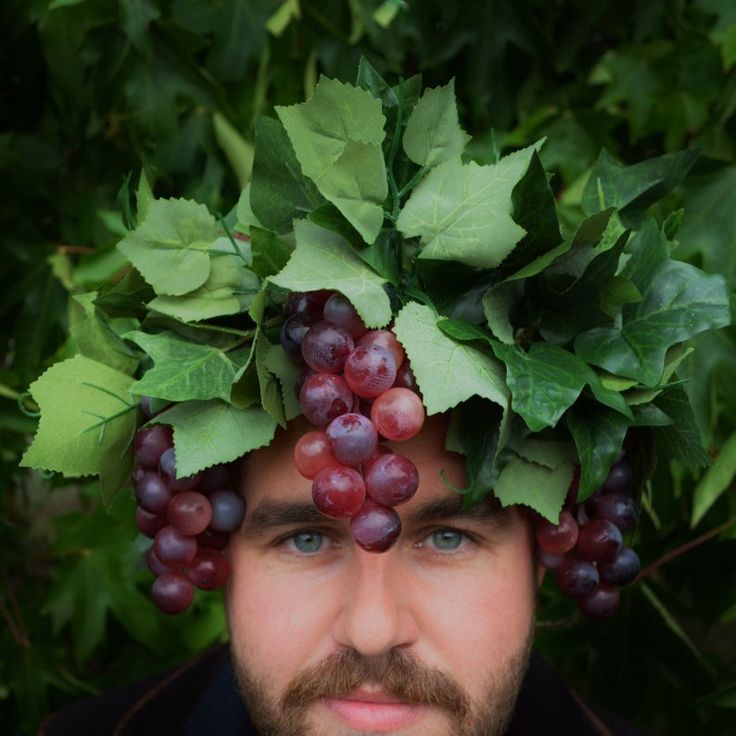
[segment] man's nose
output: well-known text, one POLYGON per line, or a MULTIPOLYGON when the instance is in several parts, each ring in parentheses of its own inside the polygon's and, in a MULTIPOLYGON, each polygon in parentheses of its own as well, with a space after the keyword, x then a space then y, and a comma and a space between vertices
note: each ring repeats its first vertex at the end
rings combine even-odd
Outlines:
POLYGON ((401 550, 395 547, 384 553, 370 553, 358 547, 355 558, 347 574, 343 602, 334 626, 334 638, 339 645, 354 649, 365 657, 378 656, 386 653, 395 647, 406 647, 416 642, 418 637, 418 626, 409 601, 408 579, 403 577, 400 562, 401 550))

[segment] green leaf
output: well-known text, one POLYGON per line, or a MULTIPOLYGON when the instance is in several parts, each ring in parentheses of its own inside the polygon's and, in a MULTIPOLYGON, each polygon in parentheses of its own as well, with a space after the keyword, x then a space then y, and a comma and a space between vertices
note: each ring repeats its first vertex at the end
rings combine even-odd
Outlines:
POLYGON ((276 423, 272 417, 261 408, 238 409, 220 400, 190 401, 176 405, 153 419, 151 423, 172 425, 174 432, 174 441, 178 462, 178 473, 182 476, 187 476, 217 464, 233 462, 246 453, 270 443, 275 433, 276 423))
POLYGON ((502 366, 489 356, 477 348, 456 342, 444 334, 437 324, 437 318, 429 307, 412 302, 404 307, 395 319, 394 331, 410 359, 428 414, 443 412, 474 395, 488 399, 507 411, 510 398, 504 379, 502 366))
POLYGON ((414 189, 398 218, 397 227, 405 237, 420 237, 422 246, 420 257, 463 262, 476 268, 492 268, 499 265, 524 235, 525 231, 512 218, 512 191, 527 169, 535 147, 531 146, 504 157, 496 165, 480 166, 472 162, 463 165, 458 158, 446 160, 428 173, 414 189))
POLYGON ((271 346, 260 328, 259 328, 256 335, 255 356, 255 368, 258 380, 261 406, 272 417, 275 422, 283 427, 286 426, 281 388, 276 376, 271 373, 267 366, 267 359, 271 346))
POLYGON ((246 310, 260 289, 260 281, 256 274, 244 267, 242 259, 233 255, 220 255, 212 258, 210 273, 205 283, 197 289, 181 296, 158 296, 149 303, 150 309, 186 321, 194 322, 220 316, 240 313, 246 310))
POLYGON ((654 400, 654 404, 673 420, 672 425, 658 428, 654 434, 654 440, 657 453, 660 457, 677 460, 687 467, 708 467, 712 461, 703 446, 702 437, 695 420, 688 396, 681 386, 676 386, 663 392, 654 400))
POLYGON ((157 20, 160 16, 160 11, 152 0, 120 0, 119 5, 121 17, 121 26, 126 35, 139 51, 146 52, 150 46, 149 26, 152 21, 157 20))
POLYGON ((646 290, 642 292, 642 301, 625 309, 622 325, 609 328, 596 328, 577 336, 574 345, 576 354, 588 362, 615 374, 635 379, 647 386, 656 386, 663 374, 666 352, 670 347, 709 329, 724 326, 730 323, 729 295, 725 280, 720 275, 706 275, 691 265, 667 260, 658 270, 646 290))
POLYGON ((212 117, 215 136, 218 144, 224 153, 234 172, 241 188, 245 186, 251 179, 254 159, 254 145, 245 139, 222 113, 215 111, 212 117))
POLYGON ((250 191, 250 205, 260 224, 265 228, 278 233, 290 232, 293 228, 292 221, 296 218, 303 218, 321 202, 322 198, 312 182, 302 174, 302 170, 284 126, 277 120, 260 116, 256 121, 255 144, 255 153, 250 191))
POLYGON ((581 467, 579 494, 579 501, 584 500, 603 483, 607 476, 610 468, 614 463, 621 449, 626 431, 633 422, 619 413, 596 404, 585 403, 576 405, 566 414, 566 421, 574 440, 581 467))
POLYGON ((118 244, 119 250, 123 252, 159 295, 173 296, 186 294, 198 288, 206 282, 210 272, 210 260, 207 250, 218 235, 217 225, 205 206, 188 200, 174 199, 160 199, 151 203, 145 219, 125 238, 118 244))
POLYGON ((668 154, 629 166, 619 165, 604 148, 595 164, 583 194, 582 205, 587 215, 612 207, 619 209, 622 217, 626 222, 634 220, 652 204, 660 199, 681 183, 699 156, 699 152, 694 149, 668 154))
POLYGON ((173 401, 203 400, 218 398, 228 401, 232 384, 238 372, 245 364, 250 352, 249 347, 227 352, 211 345, 192 342, 169 331, 152 334, 139 331, 128 333, 125 337, 138 345, 152 358, 154 365, 130 389, 132 393, 173 401))
POLYGON ((691 527, 695 527, 700 522, 707 512, 723 493, 732 486, 736 472, 736 431, 726 441, 720 449, 714 464, 707 470, 695 488, 694 493, 691 527))
POLYGON ((277 377, 281 385, 281 390, 284 415, 287 422, 300 415, 302 412, 295 389, 301 372, 300 368, 291 359, 280 345, 271 345, 265 358, 265 366, 271 373, 277 377))
POLYGON ((279 7, 268 20, 265 27, 274 36, 279 37, 288 26, 293 19, 297 19, 301 16, 299 0, 284 0, 279 7))
POLYGON ((126 318, 131 317, 141 320, 145 318, 147 314, 146 302, 150 301, 155 295, 152 289, 135 269, 131 269, 116 283, 102 285, 93 304, 110 317, 126 318))
POLYGON ((308 291, 322 289, 334 289, 346 296, 369 328, 381 328, 391 320, 391 308, 389 299, 383 287, 385 280, 364 264, 344 238, 309 221, 296 221, 295 226, 296 248, 285 268, 278 275, 270 277, 270 281, 280 287, 294 291, 308 291))
POLYGON ((455 96, 455 84, 453 78, 446 86, 426 89, 409 117, 403 137, 404 150, 409 159, 420 166, 431 168, 450 158, 459 158, 470 137, 460 127, 455 96))
POLYGON ((41 415, 37 432, 32 444, 23 456, 21 465, 58 472, 70 477, 100 474, 108 464, 121 465, 136 427, 137 402, 130 395, 133 378, 102 364, 82 356, 76 356, 51 367, 29 387, 31 394, 40 407, 41 415))
POLYGON ((584 361, 558 346, 539 342, 533 343, 527 353, 517 347, 496 343, 492 345, 495 355, 507 365, 506 379, 512 394, 512 409, 521 416, 532 431, 538 432, 547 427, 554 427, 568 408, 576 401, 585 386, 589 385, 597 400, 633 420, 633 416, 623 397, 619 393, 605 389, 596 374, 584 361))
POLYGON ((488 289, 482 298, 483 311, 492 334, 502 343, 508 345, 513 345, 515 341, 514 330, 511 320, 511 315, 513 311, 523 298, 524 290, 520 284, 509 282, 502 282, 488 289))
POLYGON ((285 266, 291 255, 293 248, 273 232, 251 225, 250 232, 252 259, 252 269, 260 278, 264 279, 281 271, 285 266))

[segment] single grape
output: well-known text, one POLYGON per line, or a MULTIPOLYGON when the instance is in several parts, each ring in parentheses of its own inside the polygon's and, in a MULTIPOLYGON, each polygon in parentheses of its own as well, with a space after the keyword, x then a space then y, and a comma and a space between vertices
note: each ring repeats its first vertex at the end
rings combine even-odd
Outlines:
POLYGON ((595 519, 588 524, 580 528, 576 549, 578 554, 583 558, 589 560, 605 560, 613 558, 622 546, 622 536, 620 530, 612 522, 601 519, 595 519))
POLYGON ((324 305, 326 301, 334 292, 327 290, 318 290, 309 292, 296 292, 290 293, 284 306, 284 315, 288 317, 300 314, 311 318, 314 322, 319 321, 322 317, 324 305))
POLYGON ((624 545, 619 551, 611 560, 605 561, 598 563, 598 567, 601 579, 608 583, 621 587, 625 586, 633 582, 637 577, 640 571, 640 561, 638 556, 634 550, 624 545))
POLYGON ((136 485, 136 489, 135 493, 138 504, 147 511, 153 514, 164 514, 172 496, 167 483, 158 473, 150 471, 145 473, 136 485))
POLYGON ((135 463, 133 469, 131 473, 131 482, 134 487, 143 477, 150 469, 140 463, 135 463))
POLYGON ((356 347, 363 347, 369 345, 377 345, 389 351, 393 357, 395 365, 397 369, 404 363, 405 357, 405 353, 400 343, 394 334, 389 330, 370 330, 363 335, 357 342, 356 347))
POLYGON ((596 518, 605 519, 612 522, 623 532, 632 531, 636 526, 638 518, 638 511, 636 501, 630 496, 621 492, 612 492, 603 495, 596 501, 594 514, 596 518))
POLYGON ((557 586, 563 594, 570 596, 578 596, 590 594, 595 590, 599 582, 599 573, 593 562, 566 557, 555 570, 557 586))
POLYGON ((413 463, 404 456, 396 454, 384 454, 371 460, 364 470, 366 492, 370 498, 380 504, 387 506, 395 506, 406 502, 413 497, 418 487, 419 481, 418 471, 413 463))
POLYGON ((635 476, 633 467, 630 461, 625 457, 612 466, 607 477, 602 486, 605 492, 634 492, 634 487, 635 476))
POLYGON ((175 568, 166 565, 158 559, 152 546, 146 554, 146 563, 149 570, 153 575, 158 576, 175 571, 175 568))
POLYGON ((309 329, 302 342, 302 355, 306 363, 315 371, 332 374, 338 374, 342 371, 348 356, 354 348, 354 341, 348 332, 329 322, 320 322, 309 329))
POLYGON ((175 450, 173 447, 165 450, 160 459, 160 472, 166 480, 170 490, 174 493, 182 491, 190 490, 197 487, 201 479, 201 473, 196 473, 192 475, 177 479, 176 468, 175 450))
POLYGON ((322 513, 332 518, 349 518, 360 510, 365 500, 365 485, 362 477, 356 470, 347 467, 336 466, 323 469, 315 477, 312 487, 312 497, 315 504, 322 513))
POLYGON ((133 447, 136 460, 140 463, 150 468, 157 468, 161 456, 165 450, 173 446, 173 438, 171 426, 160 424, 156 424, 149 427, 142 427, 136 432, 133 443, 133 447))
POLYGON ((416 435, 420 431, 425 419, 424 407, 420 398, 411 390, 403 388, 391 388, 375 399, 371 411, 371 418, 379 433, 388 440, 401 441, 406 440, 416 435))
POLYGON ((342 377, 324 373, 316 373, 306 379, 299 394, 300 405, 307 420, 319 427, 324 427, 337 417, 351 410, 353 402, 353 395, 342 377))
POLYGON ((614 587, 601 582, 599 587, 592 593, 578 598, 578 605, 582 613, 589 618, 601 620, 612 617, 618 611, 620 598, 618 590, 614 587))
POLYGON ((375 398, 391 387, 395 381, 396 373, 396 365, 393 357, 388 350, 378 345, 367 345, 358 347, 350 353, 345 363, 344 370, 344 377, 350 389, 358 396, 365 398, 375 398))
POLYGON ((566 559, 565 555, 557 555, 546 552, 542 549, 537 549, 537 558, 540 564, 541 564, 547 569, 552 570, 556 570, 562 563, 566 559))
POLYGON ((215 590, 223 587, 226 583, 229 571, 229 567, 226 559, 220 552, 214 549, 200 549, 192 566, 186 570, 186 574, 190 581, 198 588, 205 590, 215 590))
POLYGON ((285 351, 292 361, 301 362, 302 358, 302 343, 307 333, 317 320, 304 313, 299 313, 294 315, 284 322, 281 329, 280 339, 281 344, 285 351))
POLYGON ((308 432, 299 439, 294 448, 294 458, 295 464, 300 474, 309 479, 314 479, 318 472, 326 467, 340 464, 334 454, 326 432, 316 430, 308 432))
POLYGON ((394 387, 406 388, 418 394, 420 394, 417 382, 408 358, 407 357, 397 370, 397 375, 394 383, 394 387))
POLYGON ((210 504, 212 509, 212 517, 209 525, 212 530, 220 532, 232 532, 239 528, 245 515, 245 505, 241 497, 232 491, 226 490, 219 490, 212 493, 208 498, 210 504))
POLYGON ((208 528, 196 537, 198 548, 210 548, 219 550, 223 550, 228 545, 230 536, 229 533, 219 532, 208 528))
POLYGON ((193 537, 184 535, 172 526, 166 525, 156 535, 153 545, 153 549, 157 557, 163 564, 175 567, 189 566, 193 561, 197 551, 197 543, 193 537))
POLYGON ((230 465, 221 464, 213 466, 202 471, 202 474, 198 489, 202 493, 206 494, 218 490, 225 489, 232 486, 232 470, 230 465))
POLYGON ((376 450, 378 439, 377 432, 371 420, 361 414, 355 413, 346 413, 334 419, 328 426, 325 433, 329 440, 332 451, 339 462, 348 466, 356 466, 369 459, 376 450))
POLYGON ((174 496, 168 505, 166 514, 168 522, 175 528, 185 535, 194 536, 204 531, 210 523, 212 516, 212 508, 206 496, 195 491, 182 491, 174 496))
POLYGON ((536 537, 539 547, 550 554, 561 555, 573 549, 577 541, 579 532, 578 524, 569 510, 565 509, 560 512, 558 524, 553 524, 545 519, 539 519, 536 528, 536 537))
POLYGON ((371 464, 384 455, 390 454, 394 454, 394 451, 386 445, 378 444, 372 456, 364 463, 362 469, 364 478, 370 471, 371 464))
POLYGON ((350 527, 354 539, 364 550, 371 552, 383 552, 389 549, 398 538, 401 532, 401 521, 399 515, 393 508, 376 503, 367 498, 362 508, 351 518, 350 527))
POLYGON ((169 614, 178 614, 183 612, 190 606, 193 599, 194 591, 191 583, 186 576, 179 572, 170 572, 157 577, 152 586, 151 596, 156 606, 163 612, 169 614))
POLYGON ((151 513, 140 507, 136 507, 136 524, 139 531, 147 537, 151 539, 155 538, 157 532, 167 524, 166 517, 162 514, 160 515, 151 513))
POLYGON ((336 292, 325 302, 323 314, 326 321, 330 322, 346 331, 352 338, 358 338, 363 335, 366 331, 365 325, 355 309, 348 299, 338 292, 336 292))

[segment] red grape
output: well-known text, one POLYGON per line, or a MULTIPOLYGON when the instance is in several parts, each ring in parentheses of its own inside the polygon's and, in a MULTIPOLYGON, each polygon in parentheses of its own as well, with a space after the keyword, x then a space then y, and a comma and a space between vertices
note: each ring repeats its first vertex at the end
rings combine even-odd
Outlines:
POLYGON ((346 518, 350 517, 359 511, 365 500, 365 485, 362 477, 355 469, 339 466, 322 469, 314 479, 312 487, 312 495, 314 503, 323 514, 332 518, 346 518))
POLYGON ((594 513, 597 519, 605 519, 613 523, 623 532, 632 531, 636 526, 638 518, 638 511, 636 501, 630 496, 621 492, 612 492, 603 495, 596 501, 594 513))
POLYGON ((299 397, 300 404, 306 418, 313 424, 321 427, 325 426, 338 416, 350 411, 353 403, 353 395, 342 377, 325 373, 317 373, 307 378, 302 387, 299 397))
POLYGON ((578 538, 578 525, 569 510, 565 509, 560 512, 558 524, 553 524, 545 519, 540 519, 536 528, 536 537, 539 547, 549 553, 557 555, 563 554, 574 548, 578 538))
POLYGON ((401 521, 399 515, 393 508, 376 503, 370 499, 366 499, 365 504, 352 518, 350 523, 352 535, 357 543, 364 549, 371 552, 382 552, 388 550, 394 543, 401 533, 401 521))
POLYGON ((329 322, 321 322, 311 327, 302 341, 302 355, 307 364, 316 371, 324 373, 337 374, 342 371, 347 358, 354 348, 353 338, 344 330, 329 322))
POLYGON ((181 491, 190 490, 197 487, 201 479, 201 473, 196 473, 190 476, 177 478, 176 467, 175 450, 173 447, 165 450, 160 459, 160 472, 166 478, 170 490, 174 493, 181 491))
POLYGON ((199 548, 210 548, 219 550, 223 550, 228 545, 230 536, 229 533, 219 532, 208 528, 196 537, 197 543, 199 548))
POLYGON ((612 522, 601 519, 597 519, 580 528, 576 549, 580 556, 588 560, 604 560, 613 558, 622 546, 622 536, 620 530, 612 522))
POLYGON ((156 536, 157 532, 167 524, 166 516, 151 513, 140 507, 136 508, 136 524, 141 533, 147 537, 152 539, 156 536))
POLYGON ((598 619, 605 619, 614 615, 617 611, 619 607, 620 596, 618 590, 614 587, 603 583, 593 592, 578 599, 578 605, 582 613, 589 618, 598 619))
POLYGON ((240 496, 233 492, 228 490, 219 490, 212 493, 208 498, 210 504, 212 509, 212 518, 209 524, 212 530, 220 532, 232 532, 239 528, 245 515, 245 506, 244 502, 240 496))
POLYGON ((184 612, 189 606, 193 599, 194 591, 191 583, 186 576, 178 572, 172 572, 161 575, 154 581, 151 592, 151 596, 156 606, 163 612, 169 614, 176 614, 184 612))
POLYGON ((332 451, 339 462, 344 465, 353 466, 359 465, 370 458, 375 451, 377 445, 378 437, 376 430, 370 419, 358 413, 346 413, 334 419, 328 426, 325 433, 329 440, 332 451))
POLYGON ((226 559, 220 552, 214 549, 200 549, 192 566, 186 572, 187 577, 197 587, 204 590, 215 590, 223 587, 226 583, 229 571, 229 567, 226 559))
POLYGON ((326 467, 340 464, 334 454, 327 435, 322 431, 317 430, 308 432, 297 441, 294 450, 294 460, 297 468, 301 475, 311 480, 316 476, 319 471, 326 467))
POLYGON ((556 576, 557 586, 564 595, 575 596, 587 595, 595 590, 599 582, 599 572, 592 562, 567 557, 556 569, 556 576))
POLYGON ((168 566, 161 562, 155 553, 153 547, 150 547, 146 555, 146 560, 147 566, 151 573, 156 576, 159 576, 166 573, 175 571, 175 568, 168 566))
POLYGON ((172 526, 164 526, 156 535, 153 545, 153 549, 157 557, 163 564, 175 567, 187 566, 194 560, 197 550, 197 543, 193 537, 184 535, 172 526))
POLYGON ((418 488, 419 478, 418 472, 414 464, 403 456, 395 454, 385 454, 372 460, 371 460, 364 472, 366 491, 370 498, 383 505, 390 506, 398 505, 411 499, 418 488))
POLYGON ((160 458, 164 451, 173 446, 173 438, 171 426, 160 424, 156 424, 149 427, 142 427, 136 433, 134 438, 133 447, 136 460, 140 463, 150 468, 157 468, 160 458))
POLYGON ((136 485, 136 489, 135 493, 138 504, 147 511, 153 514, 163 514, 166 510, 171 499, 172 495, 166 482, 158 473, 150 471, 143 474, 143 476, 136 485))
POLYGON ((168 522, 175 528, 182 533, 190 536, 199 534, 205 530, 210 523, 212 516, 212 508, 206 496, 194 491, 184 491, 175 495, 169 503, 166 514, 168 522))
POLYGON ((321 320, 325 301, 335 292, 328 290, 317 290, 309 292, 294 292, 290 294, 284 307, 284 314, 288 317, 300 314, 311 317, 313 321, 321 320))
POLYGON ((397 369, 403 364, 405 357, 405 353, 400 343, 394 334, 389 330, 372 330, 365 333, 357 342, 357 347, 361 347, 369 345, 377 345, 389 351, 394 359, 394 362, 397 369))
POLYGON ((355 395, 365 398, 372 398, 377 397, 393 385, 396 375, 396 365, 393 357, 389 351, 379 345, 368 345, 358 347, 350 353, 345 363, 344 370, 344 377, 348 385, 355 395))
POLYGON ((634 581, 638 575, 640 570, 640 561, 638 556, 634 550, 625 546, 610 560, 598 563, 599 572, 602 580, 620 587, 626 586, 634 581))
POLYGON ((355 309, 348 299, 338 292, 336 292, 325 302, 323 314, 326 321, 330 322, 346 331, 352 338, 357 338, 363 335, 366 331, 365 325, 355 309))
POLYGON ((425 417, 425 412, 421 399, 411 390, 403 388, 391 388, 376 398, 371 409, 371 418, 380 435, 390 440, 399 441, 406 440, 414 436, 421 430, 425 417))

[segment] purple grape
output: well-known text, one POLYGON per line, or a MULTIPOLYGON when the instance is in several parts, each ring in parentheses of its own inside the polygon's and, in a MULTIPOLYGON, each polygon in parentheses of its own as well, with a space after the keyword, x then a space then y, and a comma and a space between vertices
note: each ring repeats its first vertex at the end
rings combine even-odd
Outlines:
POLYGON ((336 459, 344 465, 351 466, 359 465, 370 458, 376 450, 378 439, 378 433, 369 418, 357 413, 346 413, 334 419, 328 426, 325 432, 329 440, 332 451, 336 459))
POLYGON ((172 497, 172 494, 165 480, 156 472, 149 471, 143 474, 143 476, 136 485, 136 489, 135 493, 138 504, 147 511, 153 514, 164 514, 172 497))
POLYGON ((302 362, 302 343, 307 333, 314 324, 316 320, 305 314, 301 313, 294 315, 283 323, 280 335, 280 342, 285 351, 292 361, 302 362))
POLYGON ((186 572, 187 577, 197 587, 204 590, 215 590, 223 587, 226 583, 229 572, 228 562, 220 552, 214 549, 200 549, 194 563, 186 572))
POLYGON ((315 504, 322 513, 332 518, 349 518, 361 509, 365 500, 365 486, 362 476, 354 469, 341 466, 332 466, 319 471, 315 477, 312 486, 312 497, 315 504))
POLYGON ((556 569, 556 576, 557 586, 563 594, 575 597, 592 593, 599 584, 599 572, 592 562, 567 557, 556 569))
POLYGON ((161 528, 167 525, 167 521, 164 515, 159 515, 151 513, 140 507, 136 508, 136 524, 139 531, 147 537, 153 539, 161 528))
POLYGON ((318 290, 309 292, 294 292, 289 295, 284 306, 284 314, 288 317, 301 314, 311 318, 313 322, 319 321, 322 317, 325 302, 332 296, 333 292, 329 290, 318 290))
POLYGON ((365 503, 358 513, 352 517, 350 524, 352 534, 356 542, 365 550, 371 552, 383 552, 389 549, 398 538, 401 532, 401 521, 399 515, 392 507, 384 506, 375 502, 370 499, 366 499, 365 503))
POLYGON ((158 576, 175 571, 175 568, 166 565, 160 561, 152 547, 150 547, 146 555, 146 563, 148 568, 153 575, 158 576))
POLYGON ((153 550, 158 558, 163 564, 174 567, 189 566, 193 561, 197 551, 197 543, 193 537, 184 535, 172 526, 164 526, 156 535, 153 546, 153 550))
POLYGON ((168 522, 175 528, 185 535, 192 536, 202 533, 210 523, 212 516, 212 508, 206 496, 194 491, 182 491, 174 496, 168 505, 166 514, 168 522))
POLYGON ((593 593, 580 597, 578 601, 578 605, 582 613, 587 617, 600 620, 612 617, 618 611, 620 598, 618 590, 614 587, 602 583, 593 593))
POLYGON ((326 301, 323 312, 324 320, 328 321, 347 332, 351 337, 356 339, 362 336, 367 330, 366 326, 349 300, 340 293, 336 292, 326 301))
POLYGON ((546 569, 553 570, 557 570, 562 563, 566 558, 564 554, 560 555, 554 554, 547 552, 542 549, 537 549, 537 558, 540 564, 542 564, 546 569))
POLYGON ((138 462, 150 468, 157 468, 159 463, 160 458, 164 451, 173 446, 173 438, 171 426, 166 425, 156 424, 149 427, 142 427, 136 432, 133 443, 135 457, 138 462))
POLYGON ((624 546, 619 551, 611 560, 598 563, 598 567, 601 579, 606 582, 621 587, 626 586, 634 581, 638 575, 640 570, 640 561, 638 556, 634 550, 629 547, 624 546))
POLYGON ((215 531, 209 528, 196 537, 199 548, 210 548, 220 550, 225 549, 229 542, 229 533, 215 531))
POLYGON ((623 532, 632 531, 636 526, 638 518, 638 513, 637 504, 631 496, 621 492, 612 492, 601 496, 596 502, 594 514, 596 518, 605 519, 613 523, 623 532))
POLYGON ((245 505, 241 497, 233 492, 228 490, 219 490, 214 492, 208 497, 212 510, 212 517, 209 525, 212 530, 219 532, 232 532, 239 528, 245 515, 245 505))
POLYGON ((172 446, 163 452, 160 459, 160 471, 167 481, 170 489, 173 493, 189 490, 196 488, 201 479, 201 473, 196 473, 193 475, 180 478, 177 478, 176 471, 175 449, 172 446))
POLYGON ((354 342, 352 337, 344 330, 329 322, 321 322, 311 327, 305 336, 302 343, 302 355, 306 363, 316 371, 331 374, 338 374, 342 371, 348 356, 354 349, 354 342))
POLYGON ((605 560, 613 558, 622 546, 622 535, 617 526, 611 522, 603 519, 597 519, 580 528, 576 549, 577 553, 583 558, 589 560, 605 560))
POLYGON ((612 466, 607 477, 602 486, 605 492, 619 492, 634 491, 633 487, 635 478, 633 467, 629 460, 624 457, 612 466))
POLYGON ((342 377, 325 373, 316 373, 305 380, 300 392, 299 399, 301 407, 307 420, 319 427, 324 427, 337 417, 350 411, 353 403, 353 395, 342 377))
POLYGON ((173 615, 184 612, 189 606, 193 599, 194 591, 191 583, 186 576, 178 572, 169 572, 157 577, 152 586, 151 596, 155 604, 162 612, 173 615))
POLYGON ((364 470, 364 475, 367 494, 377 503, 387 506, 395 506, 408 501, 413 497, 418 487, 419 481, 418 471, 413 463, 403 456, 391 453, 381 455, 370 462, 364 470))

